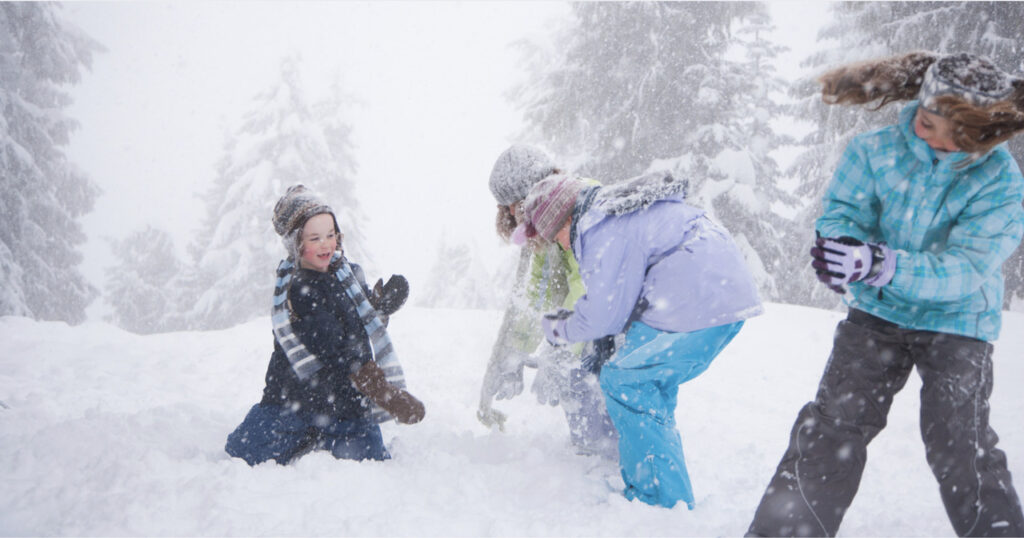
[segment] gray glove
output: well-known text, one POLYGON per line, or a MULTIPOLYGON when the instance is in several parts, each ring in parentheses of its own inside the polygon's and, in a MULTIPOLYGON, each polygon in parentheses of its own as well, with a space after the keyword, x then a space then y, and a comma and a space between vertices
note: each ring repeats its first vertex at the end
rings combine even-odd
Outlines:
POLYGON ((522 393, 524 387, 523 374, 523 366, 521 362, 517 369, 500 373, 498 377, 495 381, 496 385, 494 395, 495 400, 503 400, 510 399, 522 393))
POLYGON ((508 352, 499 360, 490 364, 485 375, 485 380, 481 390, 481 398, 477 415, 478 420, 486 426, 497 425, 501 431, 504 431, 504 423, 507 417, 504 413, 492 408, 492 399, 510 399, 522 393, 524 387, 523 374, 524 361, 527 357, 523 353, 513 352, 508 352))
POLYGON ((506 355, 498 365, 495 374, 491 380, 491 392, 496 400, 503 400, 510 399, 522 393, 524 386, 523 376, 524 356, 519 353, 512 352, 506 355))
POLYGON ((504 424, 507 418, 507 416, 502 412, 492 408, 489 401, 488 402, 482 403, 476 414, 479 421, 484 425, 489 427, 497 425, 500 431, 504 432, 504 424))
POLYGON ((538 349, 533 356, 537 365, 537 372, 530 390, 537 396, 539 403, 554 406, 558 405, 569 385, 569 377, 573 361, 572 353, 564 348, 555 347, 545 342, 538 349))

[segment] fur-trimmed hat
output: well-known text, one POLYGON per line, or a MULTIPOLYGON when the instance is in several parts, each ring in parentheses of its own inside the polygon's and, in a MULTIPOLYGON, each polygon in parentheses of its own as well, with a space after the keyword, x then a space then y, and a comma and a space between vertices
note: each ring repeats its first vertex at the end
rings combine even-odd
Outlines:
POLYGON ((303 185, 298 184, 289 187, 284 195, 276 202, 273 213, 273 224, 276 233, 281 236, 286 249, 293 258, 298 259, 299 255, 298 248, 301 241, 301 231, 308 219, 319 214, 330 214, 334 223, 335 232, 341 234, 334 211, 321 199, 303 185))
POLYGON ((524 199, 533 185, 557 171, 557 167, 545 152, 535 147, 521 144, 516 144, 505 150, 499 157, 495 163, 489 179, 489 187, 498 204, 507 206, 518 202, 524 199))
POLYGON ((578 178, 559 174, 540 181, 532 188, 522 204, 522 223, 517 232, 519 236, 528 238, 538 235, 549 241, 553 241, 556 235, 562 228, 572 212, 579 193, 587 187, 588 183, 578 178))
POLYGON ((1006 99, 1014 92, 1013 77, 1001 70, 986 58, 966 53, 960 53, 941 57, 930 66, 926 72, 919 93, 920 102, 924 108, 934 113, 939 114, 936 98, 948 95, 958 97, 973 105, 984 107, 1006 99))

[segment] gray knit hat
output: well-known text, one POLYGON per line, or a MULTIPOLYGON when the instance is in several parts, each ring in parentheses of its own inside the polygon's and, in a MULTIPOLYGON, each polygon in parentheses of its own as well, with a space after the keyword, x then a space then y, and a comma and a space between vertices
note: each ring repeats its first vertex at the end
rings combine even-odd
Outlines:
POLYGON ((284 196, 279 199, 275 205, 273 213, 273 224, 276 233, 281 236, 286 249, 293 258, 298 259, 299 255, 298 249, 302 229, 308 219, 319 214, 325 213, 330 214, 334 223, 335 232, 340 234, 340 230, 333 210, 315 194, 303 185, 297 184, 288 188, 284 196))
POLYGON ((935 98, 948 95, 957 97, 975 106, 987 106, 1006 99, 1014 92, 1013 77, 1001 70, 986 58, 966 53, 960 53, 940 57, 926 71, 919 94, 920 103, 926 110, 939 114, 935 98))
POLYGON ((490 189, 497 202, 501 205, 511 205, 524 199, 533 185, 555 172, 557 168, 549 156, 541 150, 531 146, 520 144, 516 144, 505 150, 499 157, 495 163, 490 176, 489 183, 490 189))

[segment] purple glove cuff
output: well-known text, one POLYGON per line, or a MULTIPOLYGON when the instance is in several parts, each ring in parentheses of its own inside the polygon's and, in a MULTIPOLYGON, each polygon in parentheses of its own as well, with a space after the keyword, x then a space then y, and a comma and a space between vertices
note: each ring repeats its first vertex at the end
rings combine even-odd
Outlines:
POLYGON ((866 284, 876 287, 881 287, 890 283, 894 276, 897 258, 897 253, 884 244, 871 245, 875 251, 874 255, 876 259, 882 255, 881 267, 877 274, 864 280, 866 284))
POLYGON ((569 342, 565 337, 566 317, 559 318, 549 315, 542 317, 542 328, 548 342, 556 346, 569 344, 569 342))

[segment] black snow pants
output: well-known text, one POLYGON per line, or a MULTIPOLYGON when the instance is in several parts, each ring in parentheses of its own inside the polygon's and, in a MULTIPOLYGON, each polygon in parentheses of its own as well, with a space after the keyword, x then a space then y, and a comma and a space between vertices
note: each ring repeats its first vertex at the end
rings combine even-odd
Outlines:
POLYGON ((834 536, 858 489, 866 459, 867 444, 885 427, 893 396, 902 389, 915 365, 921 378, 920 426, 928 462, 936 478, 948 516, 958 536, 1024 536, 1024 516, 1007 467, 1005 454, 995 446, 999 438, 989 426, 989 398, 992 388, 991 343, 951 334, 905 329, 853 308, 846 319, 838 323, 833 350, 820 383, 816 398, 801 409, 791 433, 789 445, 756 511, 748 536, 834 536))

